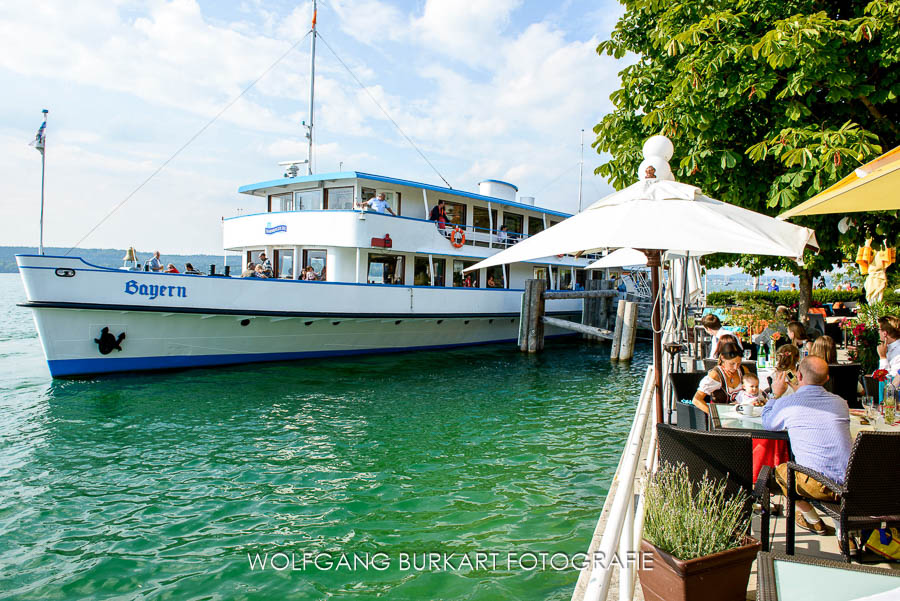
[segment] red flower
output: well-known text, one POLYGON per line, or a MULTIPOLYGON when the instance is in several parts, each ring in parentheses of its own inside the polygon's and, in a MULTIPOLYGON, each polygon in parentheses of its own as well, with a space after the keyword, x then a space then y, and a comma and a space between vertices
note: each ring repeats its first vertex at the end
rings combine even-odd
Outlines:
POLYGON ((872 375, 873 379, 878 382, 883 382, 887 379, 888 371, 883 369, 877 369, 872 375))

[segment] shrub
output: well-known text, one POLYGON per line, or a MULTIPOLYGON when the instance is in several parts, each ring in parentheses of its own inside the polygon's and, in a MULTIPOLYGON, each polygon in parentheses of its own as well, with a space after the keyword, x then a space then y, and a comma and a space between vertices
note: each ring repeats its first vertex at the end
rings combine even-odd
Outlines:
POLYGON ((748 496, 742 493, 731 497, 725 495, 726 485, 705 476, 699 484, 692 484, 688 479, 687 467, 682 464, 674 467, 670 465, 661 466, 650 482, 645 493, 645 514, 644 539, 658 548, 683 561, 705 556, 742 546, 750 524, 749 517, 745 511, 748 496))
MULTIPOLYGON (((767 302, 773 306, 784 305, 790 307, 799 303, 799 291, 782 291, 776 292, 754 291, 720 291, 708 293, 707 298, 707 304, 713 306, 728 306, 738 304, 744 304, 740 301, 760 301, 767 302)), ((812 302, 827 303, 839 301, 846 302, 865 302, 865 291, 837 291, 824 289, 826 290, 812 290, 812 302)), ((884 300, 888 303, 897 303, 900 299, 891 291, 886 291, 884 300)))

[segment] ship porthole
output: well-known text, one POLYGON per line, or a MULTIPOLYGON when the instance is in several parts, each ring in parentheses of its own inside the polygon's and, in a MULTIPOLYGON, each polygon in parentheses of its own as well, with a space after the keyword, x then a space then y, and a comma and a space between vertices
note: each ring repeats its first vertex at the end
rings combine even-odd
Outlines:
POLYGON ((250 324, 250 320, 248 319, 242 319, 240 323, 241 326, 244 327, 248 326, 250 324))

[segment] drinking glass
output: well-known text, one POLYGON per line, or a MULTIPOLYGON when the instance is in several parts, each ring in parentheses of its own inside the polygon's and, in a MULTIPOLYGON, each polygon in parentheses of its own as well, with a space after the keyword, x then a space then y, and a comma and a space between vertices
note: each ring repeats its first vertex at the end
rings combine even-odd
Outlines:
POLYGON ((876 413, 874 405, 874 400, 873 396, 869 395, 865 395, 862 399, 862 403, 865 413, 865 415, 870 424, 874 425, 876 417, 876 413))

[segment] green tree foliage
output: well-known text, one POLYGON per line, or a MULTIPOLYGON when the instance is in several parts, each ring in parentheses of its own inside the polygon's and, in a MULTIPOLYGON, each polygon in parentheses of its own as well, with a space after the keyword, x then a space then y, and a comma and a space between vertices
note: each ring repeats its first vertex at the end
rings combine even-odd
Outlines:
MULTIPOLYGON (((596 170, 618 189, 635 182, 643 143, 651 135, 663 133, 672 139, 677 151, 671 163, 677 179, 700 187, 709 196, 774 216, 822 191, 865 162, 900 143, 900 1, 881 0, 622 0, 627 9, 609 38, 598 46, 599 54, 636 58, 620 73, 621 88, 610 96, 616 108, 595 127, 597 151, 612 156, 596 170)), ((752 274, 762 268, 787 269, 799 275, 807 299, 813 277, 843 260, 868 235, 895 244, 900 238, 900 224, 893 214, 858 214, 848 234, 840 235, 835 224, 843 215, 799 217, 793 222, 815 229, 821 250, 817 256, 807 252, 805 269, 785 259, 715 255, 709 265, 738 264, 752 274)))

